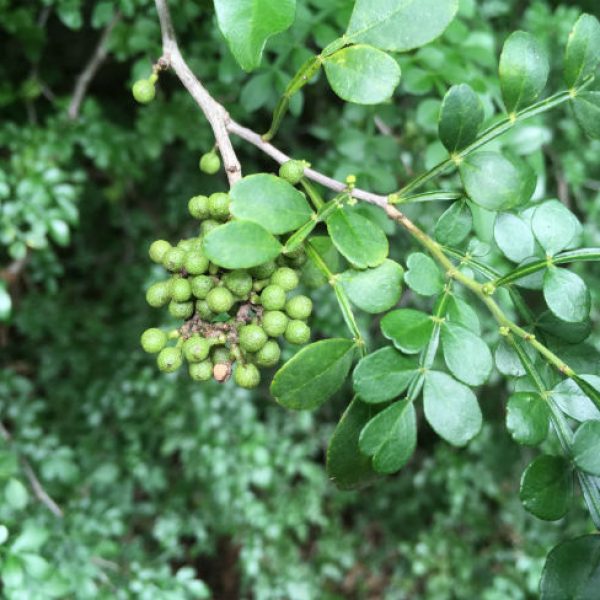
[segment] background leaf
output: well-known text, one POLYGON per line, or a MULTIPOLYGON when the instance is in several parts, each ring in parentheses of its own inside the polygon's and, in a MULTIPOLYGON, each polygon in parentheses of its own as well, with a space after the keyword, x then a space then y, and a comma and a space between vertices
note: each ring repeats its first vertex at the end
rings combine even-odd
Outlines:
POLYGON ((576 119, 579 124, 588 136, 594 139, 600 139, 600 91, 584 91, 577 94, 572 102, 576 119))
POLYGON ((576 465, 579 469, 600 478, 600 420, 592 420, 582 423, 575 433, 573 440, 573 459, 576 465))
POLYGON ((521 444, 532 446, 538 445, 546 439, 549 427, 550 411, 546 403, 539 394, 531 392, 517 392, 510 396, 507 406, 506 424, 509 432, 515 441, 521 444))

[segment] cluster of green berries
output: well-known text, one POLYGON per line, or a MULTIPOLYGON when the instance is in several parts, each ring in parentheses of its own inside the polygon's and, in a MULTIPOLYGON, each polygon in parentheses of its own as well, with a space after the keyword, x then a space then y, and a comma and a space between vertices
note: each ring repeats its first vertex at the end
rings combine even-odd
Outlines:
POLYGON ((215 193, 210 196, 195 196, 188 203, 189 213, 201 223, 198 237, 181 240, 175 247, 163 239, 151 243, 149 254, 152 261, 163 266, 171 274, 169 278, 151 285, 146 294, 147 302, 155 308, 166 306, 172 318, 183 320, 182 326, 168 333, 157 328, 148 329, 142 334, 141 343, 144 351, 157 354, 158 369, 167 372, 176 371, 187 361, 191 378, 198 381, 214 379, 223 383, 232 375, 238 385, 245 388, 255 388, 260 382, 260 368, 274 367, 280 360, 280 337, 292 344, 307 344, 311 333, 306 321, 312 313, 312 301, 306 296, 291 293, 299 286, 299 269, 305 262, 306 256, 302 248, 290 254, 248 270, 228 270, 211 263, 203 250, 203 239, 206 234, 230 218, 230 196, 225 193, 215 193))

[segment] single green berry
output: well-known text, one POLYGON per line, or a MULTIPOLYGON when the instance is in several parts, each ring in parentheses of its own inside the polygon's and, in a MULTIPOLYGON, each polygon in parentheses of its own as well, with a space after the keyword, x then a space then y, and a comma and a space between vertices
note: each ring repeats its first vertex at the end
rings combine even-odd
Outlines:
POLYGON ((218 287, 211 290, 207 295, 206 300, 211 311, 218 314, 228 312, 232 307, 235 301, 235 300, 231 292, 226 287, 218 287))
POLYGON ((301 246, 291 252, 286 254, 284 258, 287 265, 293 268, 298 268, 304 265, 307 259, 306 253, 303 247, 301 246))
POLYGON ((203 361, 208 357, 211 347, 208 340, 198 335, 194 335, 186 340, 183 344, 183 352, 187 361, 191 363, 197 363, 203 361))
POLYGON ((170 243, 164 240, 156 240, 150 245, 149 252, 150 259, 154 262, 158 264, 162 264, 165 255, 171 248, 170 243))
POLYGON ((168 310, 171 316, 177 319, 181 319, 185 320, 189 318, 193 315, 194 311, 194 302, 178 302, 173 300, 169 304, 168 310))
POLYGON ((143 79, 135 82, 132 88, 132 92, 135 100, 139 103, 146 104, 152 101, 155 97, 156 92, 154 83, 149 80, 143 79))
POLYGON ((259 351, 264 346, 268 339, 268 337, 263 328, 257 325, 249 324, 240 328, 239 333, 239 343, 241 348, 247 352, 253 353, 259 351))
POLYGON ((144 351, 148 353, 158 353, 164 348, 167 342, 167 334, 158 328, 150 328, 143 332, 141 339, 141 345, 144 351))
POLYGON ((263 367, 273 367, 279 362, 281 351, 279 345, 274 340, 270 340, 255 354, 255 361, 258 366, 263 367))
POLYGON ((193 238, 191 239, 183 239, 178 242, 177 247, 185 252, 189 252, 192 248, 193 242, 193 238))
POLYGON ((167 347, 160 351, 157 357, 157 363, 159 370, 170 373, 175 371, 181 367, 183 361, 181 351, 179 348, 171 347, 167 347))
POLYGON ((201 171, 207 174, 212 175, 216 174, 219 171, 221 164, 220 160, 218 156, 215 152, 204 153, 200 159, 199 163, 199 167, 201 171))
POLYGON ((189 374, 191 378, 195 381, 207 381, 211 379, 213 374, 213 363, 209 360, 205 360, 198 363, 193 363, 189 365, 189 374))
POLYGON ((168 303, 171 298, 171 292, 170 290, 171 286, 170 281, 163 281, 153 284, 147 291, 146 296, 146 300, 149 305, 155 308, 161 307, 168 303))
POLYGON ((210 214, 213 219, 220 221, 226 220, 230 215, 229 207, 230 203, 230 196, 226 193, 218 192, 212 194, 209 198, 208 202, 210 214))
POLYGON ((250 271, 251 275, 258 279, 266 279, 270 277, 274 273, 277 267, 274 261, 270 261, 251 269, 250 271))
POLYGON ((200 275, 195 277, 191 278, 191 287, 192 293, 196 298, 204 300, 210 291, 214 287, 215 283, 212 277, 205 275, 200 275))
POLYGON ((187 254, 183 265, 185 270, 191 275, 199 275, 204 273, 208 270, 209 264, 209 260, 202 251, 196 250, 192 250, 187 254))
POLYGON ((166 253, 163 260, 163 264, 166 269, 172 272, 177 272, 181 270, 185 261, 186 253, 183 249, 176 247, 177 248, 172 248, 168 251, 166 253))
POLYGON ((260 373, 257 367, 252 364, 247 364, 245 365, 238 363, 235 370, 234 379, 235 383, 240 387, 249 389, 257 387, 260 382, 260 373))
POLYGON ((206 235, 216 228, 220 226, 220 223, 212 219, 206 219, 208 220, 204 220, 201 224, 200 229, 202 235, 206 235))
POLYGON ((276 338, 284 334, 288 323, 288 317, 281 311, 276 310, 274 311, 265 311, 262 318, 262 326, 266 334, 270 337, 276 338))
POLYGON ((298 295, 288 300, 285 306, 285 311, 291 319, 304 320, 310 316, 313 306, 311 299, 303 295, 298 295))
POLYGON ((285 306, 286 298, 286 293, 284 289, 276 285, 269 285, 261 292, 260 298, 262 305, 265 310, 281 310, 285 306))
POLYGON ((191 198, 188 203, 188 210, 192 217, 199 220, 203 220, 209 217, 208 197, 202 195, 198 195, 191 198))
POLYGON ((285 290, 286 292, 295 289, 299 284, 299 278, 296 271, 288 267, 279 267, 271 277, 271 283, 279 286, 285 290))
POLYGON ((206 321, 210 321, 216 316, 213 312, 209 307, 208 302, 203 299, 201 300, 197 300, 195 305, 196 311, 202 320, 206 321))
POLYGON ((227 363, 231 361, 231 354, 229 349, 223 346, 218 346, 212 349, 211 356, 213 364, 222 364, 227 363))
POLYGON ((297 320, 290 320, 285 332, 285 338, 290 344, 302 345, 307 343, 310 338, 310 328, 303 321, 297 320))
POLYGON ((247 295, 252 289, 252 278, 249 273, 243 270, 235 270, 224 275, 223 282, 228 289, 236 296, 243 297, 247 295))
POLYGON ((192 292, 190 283, 187 279, 179 277, 181 278, 171 279, 171 296, 174 301, 179 302, 186 302, 191 298, 192 292))
POLYGON ((304 171, 307 165, 304 161, 296 160, 289 160, 282 164, 279 170, 279 176, 294 185, 299 183, 304 175, 304 171))

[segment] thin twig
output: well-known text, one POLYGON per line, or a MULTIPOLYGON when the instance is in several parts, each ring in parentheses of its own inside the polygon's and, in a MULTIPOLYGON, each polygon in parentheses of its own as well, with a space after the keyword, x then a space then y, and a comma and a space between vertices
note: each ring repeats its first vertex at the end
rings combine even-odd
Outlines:
MULTIPOLYGON (((30 463, 26 458, 19 454, 19 459, 22 465, 23 470, 32 488, 35 495, 39 501, 47 507, 49 511, 53 513, 58 518, 63 518, 64 514, 62 510, 52 498, 47 493, 37 477, 30 463)), ((11 443, 13 440, 12 436, 1 421, 0 424, 0 435, 7 443, 11 443)))
POLYGON ((74 120, 78 118, 81 105, 87 93, 88 88, 91 82, 108 55, 108 41, 114 28, 121 18, 121 14, 118 10, 112 19, 105 27, 100 37, 97 45, 93 53, 85 67, 76 80, 72 97, 68 110, 69 119, 74 120))

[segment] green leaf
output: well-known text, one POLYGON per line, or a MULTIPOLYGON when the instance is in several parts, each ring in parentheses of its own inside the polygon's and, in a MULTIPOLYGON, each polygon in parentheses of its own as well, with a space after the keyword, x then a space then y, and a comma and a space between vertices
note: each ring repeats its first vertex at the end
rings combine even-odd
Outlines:
POLYGON ((401 71, 397 62, 389 55, 373 46, 361 45, 356 45, 344 48, 328 56, 324 60, 325 73, 333 91, 345 101, 366 105, 378 104, 389 100, 400 81, 401 71))
POLYGON ((484 110, 482 102, 470 86, 466 84, 459 84, 451 87, 445 96, 441 107, 439 123, 439 138, 449 153, 453 153, 466 147, 474 141, 484 120, 484 110))
POLYGON ((536 181, 534 173, 524 162, 492 152, 479 152, 465 158, 462 162, 459 169, 463 184, 470 199, 476 204, 491 211, 509 210, 529 201, 535 189, 536 181))
POLYGON ((514 440, 520 444, 531 446, 538 445, 546 439, 548 433, 550 418, 550 411, 547 404, 539 394, 532 392, 517 392, 510 396, 507 406, 506 424, 507 428, 514 440))
POLYGON ((600 91, 584 91, 578 93, 572 102, 575 116, 578 123, 588 136, 594 139, 600 139, 600 91))
POLYGON ((600 478, 600 420, 591 420, 583 422, 575 433, 573 440, 573 459, 578 469, 600 478))
POLYGON ((568 512, 573 492, 573 479, 571 467, 566 459, 557 456, 541 455, 528 465, 522 476, 520 486, 520 498, 526 510, 540 519, 551 521, 560 519, 568 512))
POLYGON ((346 35, 350 41, 368 43, 388 51, 407 51, 427 44, 443 33, 454 18, 458 9, 458 0, 356 0, 346 35))
POLYGON ((19 510, 23 509, 28 504, 29 494, 25 486, 17 479, 11 477, 6 486, 4 492, 7 503, 14 509, 19 510))
POLYGON ((425 376, 425 381, 423 394, 424 404, 424 411, 426 419, 437 434, 451 444, 457 446, 464 446, 479 433, 482 425, 482 415, 476 397, 470 388, 443 372, 428 371, 425 376))
MULTIPOLYGON (((503 374, 510 377, 520 377, 526 375, 526 371, 515 349, 503 337, 499 342, 494 353, 494 357, 497 369, 503 374)), ((528 343, 523 350, 533 363, 536 357, 535 351, 528 343)))
POLYGON ((577 243, 582 229, 581 224, 572 212, 557 200, 551 200, 541 204, 535 209, 531 222, 531 228, 537 240, 547 255, 553 256, 577 243))
POLYGON ((359 436, 363 428, 373 416, 377 413, 377 409, 362 402, 355 398, 348 407, 339 422, 331 438, 327 449, 326 464, 327 473, 339 489, 355 489, 369 484, 377 478, 377 474, 373 471, 371 458, 361 453, 359 447, 359 436))
POLYGON ((0 281, 0 321, 6 321, 10 318, 12 307, 12 300, 4 282, 5 281, 0 281))
POLYGON ((368 219, 355 212, 343 209, 339 209, 327 218, 327 228, 333 242, 340 253, 351 263, 359 269, 378 266, 384 262, 387 257, 389 248, 387 237, 381 228, 368 219))
POLYGON ((407 259, 407 265, 408 269, 404 278, 406 283, 413 291, 424 296, 431 296, 440 293, 444 288, 444 280, 440 271, 433 259, 422 253, 417 252, 410 255, 407 259))
MULTIPOLYGON (((331 272, 335 273, 339 270, 341 259, 330 237, 325 235, 321 236, 314 236, 310 238, 310 243, 312 244, 331 272)), ((313 288, 319 287, 327 283, 326 277, 317 266, 309 255, 308 259, 302 270, 302 281, 304 285, 313 288)))
POLYGON ((275 237, 260 225, 250 221, 237 221, 231 221, 212 230, 205 237, 203 243, 204 250, 207 256, 213 263, 228 269, 240 269, 254 267, 274 259, 280 254, 282 247, 275 237))
POLYGON ((395 347, 404 352, 411 354, 419 352, 428 343, 434 328, 434 322, 430 316, 420 311, 412 309, 400 309, 389 313, 381 320, 381 329, 384 336, 392 341, 395 347))
POLYGON ((373 314, 384 312, 395 306, 401 297, 402 289, 402 282, 404 271, 402 267, 394 261, 387 259, 375 269, 357 270, 349 270, 341 274, 340 280, 350 300, 358 307, 366 312, 373 314))
POLYGON ((570 88, 576 87, 596 72, 600 63, 600 23, 597 18, 589 14, 582 14, 576 22, 569 36, 564 59, 564 76, 566 84, 570 88))
POLYGON ((592 600, 597 597, 600 586, 600 535, 592 534, 564 542, 555 547, 549 554, 543 569, 541 583, 541 600, 592 600))
POLYGON ((296 230, 310 220, 313 213, 304 195, 288 182, 273 175, 261 173, 245 177, 236 183, 231 189, 231 212, 238 219, 257 223, 273 234, 281 234, 296 230))
POLYGON ((442 325, 441 333, 442 348, 446 364, 453 375, 462 382, 472 386, 481 385, 489 378, 493 365, 493 359, 487 344, 470 330, 456 323, 447 321, 442 325))
POLYGON ((567 323, 557 318, 551 311, 545 311, 536 319, 536 325, 538 329, 559 339, 571 344, 578 344, 584 341, 590 334, 592 330, 592 324, 590 318, 578 323, 567 323))
POLYGON ((438 242, 443 245, 452 246, 457 246, 467 237, 471 230, 473 222, 471 211, 465 201, 458 201, 454 203, 442 214, 435 227, 435 236, 438 242))
MULTIPOLYGON (((600 420, 600 411, 584 391, 583 392, 576 382, 570 379, 565 379, 555 386, 551 393, 552 398, 563 412, 570 417, 580 422, 591 420, 600 420)), ((600 377, 593 375, 582 375, 581 377, 591 386, 600 392, 600 377)))
POLYGON ((247 71, 251 71, 259 66, 264 48, 267 41, 272 35, 286 30, 292 25, 295 16, 296 0, 237 0, 233 3, 229 0, 214 0, 218 23, 220 29, 227 41, 233 55, 242 68, 247 71))
POLYGON ((70 240, 70 232, 68 224, 64 220, 60 219, 51 219, 48 223, 48 229, 50 236, 54 242, 61 246, 65 247, 69 244, 70 240))
POLYGON ((405 391, 418 372, 418 366, 414 360, 404 356, 391 347, 385 347, 363 358, 358 364, 353 373, 354 390, 365 403, 383 403, 397 397, 405 391))
POLYGON ((583 322, 589 317, 591 305, 591 299, 589 290, 584 281, 576 274, 565 269, 550 266, 544 275, 543 292, 547 305, 554 315, 565 322, 583 322))
POLYGON ((450 322, 457 323, 469 329, 479 336, 481 331, 479 319, 474 309, 466 302, 462 299, 454 295, 447 300, 446 315, 450 322))
POLYGON ((505 256, 513 262, 519 263, 535 254, 535 240, 530 227, 521 217, 510 213, 499 213, 496 219, 494 229, 494 238, 498 246, 505 256))
POLYGON ((340 338, 333 338, 316 342, 305 347, 292 357, 276 374, 271 385, 271 393, 280 404, 287 408, 295 410, 311 410, 317 408, 330 397, 342 386, 351 367, 355 346, 351 340, 340 338))
POLYGON ((414 452, 416 445, 417 429, 416 416, 413 404, 408 400, 404 400, 395 403, 385 409, 370 420, 360 433, 359 446, 362 453, 373 457, 373 467, 376 472, 383 474, 391 474, 401 469, 407 462, 414 452))
POLYGON ((548 79, 549 69, 549 63, 547 54, 543 46, 530 34, 520 31, 516 31, 509 36, 504 45, 500 59, 499 71, 501 90, 507 112, 511 113, 516 112, 535 102, 545 87, 548 79))

